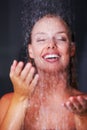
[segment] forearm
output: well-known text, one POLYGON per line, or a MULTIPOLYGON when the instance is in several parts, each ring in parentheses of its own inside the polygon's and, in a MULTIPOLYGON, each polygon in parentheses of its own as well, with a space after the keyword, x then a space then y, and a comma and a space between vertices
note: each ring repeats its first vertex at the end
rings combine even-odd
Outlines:
POLYGON ((4 119, 1 124, 0 129, 1 130, 21 130, 23 126, 24 122, 24 118, 25 118, 26 111, 28 104, 28 100, 26 100, 28 99, 24 100, 17 98, 19 97, 13 96, 13 98, 7 112, 4 119))
POLYGON ((75 115, 75 120, 76 126, 76 130, 87 130, 87 116, 81 116, 75 115))

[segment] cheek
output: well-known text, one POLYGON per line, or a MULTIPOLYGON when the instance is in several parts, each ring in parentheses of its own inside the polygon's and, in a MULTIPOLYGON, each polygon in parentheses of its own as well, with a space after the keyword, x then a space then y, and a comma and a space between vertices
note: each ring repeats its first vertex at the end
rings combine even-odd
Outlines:
POLYGON ((33 47, 33 54, 34 58, 38 57, 40 55, 41 49, 38 47, 33 47))
POLYGON ((68 47, 64 48, 62 50, 62 60, 67 63, 69 63, 70 55, 70 48, 68 47))
POLYGON ((60 52, 63 56, 68 55, 70 55, 70 47, 68 46, 62 46, 60 50, 60 52))
POLYGON ((36 44, 38 45, 35 44, 32 46, 34 57, 41 56, 41 54, 42 54, 45 47, 43 47, 45 46, 41 44, 41 45, 36 44))

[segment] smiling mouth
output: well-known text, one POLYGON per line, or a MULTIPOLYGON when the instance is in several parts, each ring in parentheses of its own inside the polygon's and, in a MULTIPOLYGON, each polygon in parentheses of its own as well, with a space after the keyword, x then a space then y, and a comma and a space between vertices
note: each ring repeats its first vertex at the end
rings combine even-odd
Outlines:
POLYGON ((61 55, 55 54, 48 54, 42 57, 44 58, 44 59, 49 62, 55 62, 59 60, 60 56, 61 55))

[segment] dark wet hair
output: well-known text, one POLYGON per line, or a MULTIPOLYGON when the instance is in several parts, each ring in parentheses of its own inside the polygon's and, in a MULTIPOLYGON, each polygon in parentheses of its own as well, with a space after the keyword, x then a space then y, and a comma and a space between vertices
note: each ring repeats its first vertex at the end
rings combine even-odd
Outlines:
MULTIPOLYGON (((24 5, 22 13, 22 23, 25 36, 25 43, 26 41, 25 45, 30 39, 30 34, 33 26, 39 19, 48 14, 55 15, 55 16, 59 16, 66 22, 70 29, 73 34, 74 32, 74 19, 75 19, 74 15, 75 17, 74 13, 73 0, 23 0, 23 5, 24 5)), ((72 40, 74 40, 73 38, 72 40)))
MULTIPOLYGON (((31 32, 34 25, 38 20, 47 15, 59 16, 62 20, 63 19, 68 26, 70 30, 71 34, 71 38, 73 39, 71 39, 74 43, 75 38, 74 37, 75 30, 74 25, 75 18, 74 7, 74 0, 23 0, 22 15, 23 34, 24 40, 23 46, 20 53, 20 60, 23 60, 25 63, 29 61, 34 65, 34 61, 29 57, 28 48, 28 44, 31 43, 31 32)), ((72 67, 73 64, 71 62, 70 66, 72 67)), ((70 68, 70 72, 71 74, 69 75, 73 75, 72 74, 71 70, 70 68)), ((72 80, 72 76, 71 76, 70 80, 72 80)))
POLYGON ((26 62, 29 58, 28 57, 27 46, 30 42, 31 44, 31 32, 34 25, 39 19, 46 15, 51 14, 49 15, 59 16, 66 22, 68 26, 71 31, 72 35, 71 38, 72 36, 72 40, 73 42, 75 38, 74 37, 74 31, 75 33, 74 25, 75 17, 74 8, 73 4, 74 6, 74 0, 22 0, 22 5, 23 5, 21 13, 22 15, 21 20, 23 29, 22 27, 23 32, 22 30, 22 32, 24 41, 23 46, 22 52, 23 52, 24 59, 26 62), (25 51, 26 49, 26 53, 25 51))

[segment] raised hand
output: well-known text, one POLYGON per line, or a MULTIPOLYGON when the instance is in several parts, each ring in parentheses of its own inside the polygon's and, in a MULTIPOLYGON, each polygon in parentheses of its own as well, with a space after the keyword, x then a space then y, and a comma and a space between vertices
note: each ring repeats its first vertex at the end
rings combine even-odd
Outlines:
POLYGON ((39 74, 34 75, 35 73, 35 68, 30 64, 32 63, 27 63, 24 68, 24 63, 20 61, 21 62, 16 62, 18 61, 14 60, 12 66, 11 64, 10 74, 10 78, 13 84, 14 90, 14 94, 16 94, 21 98, 25 99, 26 98, 30 98, 35 88, 38 81, 39 76, 37 75, 39 74))
POLYGON ((69 110, 75 114, 82 115, 87 115, 87 94, 80 94, 82 95, 72 96, 70 97, 66 103, 64 103, 64 106, 69 110))

